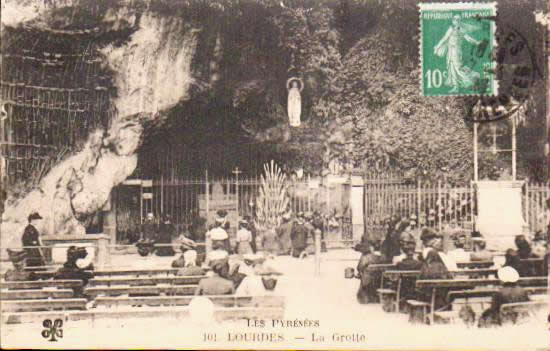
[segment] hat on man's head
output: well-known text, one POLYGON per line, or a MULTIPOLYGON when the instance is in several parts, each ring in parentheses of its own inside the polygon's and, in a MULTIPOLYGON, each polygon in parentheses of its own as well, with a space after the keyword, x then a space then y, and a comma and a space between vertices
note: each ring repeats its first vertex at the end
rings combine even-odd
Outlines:
POLYGON ((434 230, 430 228, 424 228, 421 233, 420 240, 423 242, 437 237, 441 237, 441 235, 439 234, 434 230))
POLYGON ((228 213, 226 210, 220 209, 222 210, 219 210, 216 212, 217 216, 222 217, 226 217, 228 213))
POLYGON ((28 220, 29 222, 36 219, 43 219, 38 212, 34 212, 32 213, 28 216, 28 220))
POLYGON ((509 266, 506 266, 501 268, 497 271, 497 275, 499 279, 500 280, 504 283, 514 283, 518 281, 519 279, 519 273, 514 268, 509 266))
POLYGON ((11 262, 15 264, 16 263, 22 262, 26 257, 26 252, 24 251, 16 251, 9 249, 7 249, 8 255, 11 262))

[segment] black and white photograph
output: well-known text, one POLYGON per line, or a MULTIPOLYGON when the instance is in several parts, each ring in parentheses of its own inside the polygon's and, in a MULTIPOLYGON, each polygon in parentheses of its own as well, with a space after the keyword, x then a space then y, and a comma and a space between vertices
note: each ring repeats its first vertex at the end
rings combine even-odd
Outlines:
POLYGON ((0 0, 0 348, 10 349, 466 350, 550 350, 550 3, 546 0, 445 1, 421 0, 0 0))

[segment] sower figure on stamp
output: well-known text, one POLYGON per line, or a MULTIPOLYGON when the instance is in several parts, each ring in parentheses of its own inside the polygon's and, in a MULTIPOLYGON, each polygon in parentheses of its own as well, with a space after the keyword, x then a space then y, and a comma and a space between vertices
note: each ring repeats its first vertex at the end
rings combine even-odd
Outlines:
POLYGON ((22 238, 22 244, 25 248, 24 250, 27 256, 27 266, 35 267, 38 266, 44 266, 45 262, 40 246, 42 246, 41 242, 37 228, 42 218, 39 213, 35 212, 28 216, 28 224, 25 228, 22 238))
POLYGON ((441 57, 446 55, 447 73, 447 78, 444 83, 451 88, 450 92, 458 92, 459 87, 470 87, 474 85, 476 81, 480 76, 478 72, 473 71, 463 63, 462 44, 464 40, 477 46, 481 43, 470 36, 468 32, 476 30, 478 28, 469 24, 461 23, 461 19, 459 15, 455 15, 452 20, 452 24, 449 28, 444 36, 434 48, 434 54, 441 57))

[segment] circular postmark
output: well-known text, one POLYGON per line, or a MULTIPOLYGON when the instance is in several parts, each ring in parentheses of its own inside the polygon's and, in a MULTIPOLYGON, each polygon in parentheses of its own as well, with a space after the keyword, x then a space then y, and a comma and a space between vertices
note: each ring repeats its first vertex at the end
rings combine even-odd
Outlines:
MULTIPOLYGON (((535 52, 529 47, 527 39, 516 29, 505 23, 497 24, 496 38, 497 44, 493 52, 485 52, 483 44, 477 46, 470 56, 472 60, 478 59, 483 55, 492 55, 493 67, 486 67, 495 77, 498 84, 498 95, 490 96, 481 94, 471 99, 471 112, 466 118, 472 122, 479 123, 493 122, 507 118, 513 115, 521 109, 529 99, 531 89, 540 73, 536 63, 535 52)), ((477 87, 480 92, 486 91, 486 81, 480 80, 477 87)), ((489 18, 494 21, 494 18, 489 18)))

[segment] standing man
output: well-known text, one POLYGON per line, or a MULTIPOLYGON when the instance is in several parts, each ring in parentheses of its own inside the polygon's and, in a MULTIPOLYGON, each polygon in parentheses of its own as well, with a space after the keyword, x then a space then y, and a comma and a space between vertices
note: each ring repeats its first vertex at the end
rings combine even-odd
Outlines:
POLYGON ((141 239, 144 240, 151 241, 155 241, 157 237, 157 224, 155 223, 155 219, 153 213, 149 212, 151 213, 148 213, 146 218, 143 224, 142 223, 141 234, 141 239))
POLYGON ((251 233, 252 238, 251 243, 252 252, 255 253, 257 252, 257 241, 256 243, 257 237, 257 228, 255 227, 255 223, 253 218, 251 216, 247 215, 243 217, 246 222, 247 220, 248 225, 248 229, 251 233))
POLYGON ((292 250, 292 256, 296 258, 304 258, 308 254, 304 252, 307 246, 308 230, 305 225, 303 213, 298 213, 297 217, 297 221, 293 225, 291 234, 292 250))
POLYGON ((318 210, 315 210, 313 213, 312 225, 313 225, 315 229, 319 230, 321 234, 321 252, 327 252, 326 244, 324 240, 324 231, 325 227, 324 222, 325 222, 323 218, 320 214, 318 210))
POLYGON ((42 218, 38 212, 32 212, 28 217, 28 224, 25 229, 22 238, 22 245, 25 247, 24 251, 26 252, 27 262, 27 266, 44 266, 45 264, 44 258, 41 251, 40 246, 42 246, 41 242, 37 228, 42 218))
POLYGON ((291 212, 285 212, 282 217, 282 223, 276 230, 277 235, 280 248, 279 255, 290 255, 292 248, 291 238, 291 234, 293 226, 293 222, 291 219, 291 212))

